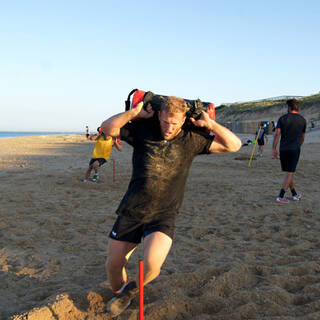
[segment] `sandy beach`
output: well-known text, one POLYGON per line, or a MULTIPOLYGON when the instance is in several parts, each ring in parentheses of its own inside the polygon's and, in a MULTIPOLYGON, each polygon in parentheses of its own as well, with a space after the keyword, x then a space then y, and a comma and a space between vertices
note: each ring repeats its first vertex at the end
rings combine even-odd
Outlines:
MULTIPOLYGON (((236 154, 199 156, 194 160, 189 176, 182 208, 178 220, 173 246, 159 277, 145 288, 145 320, 236 320, 240 319, 287 320, 320 320, 320 201, 319 192, 320 170, 320 131, 307 132, 306 142, 303 146, 295 178, 297 190, 303 194, 302 201, 280 204, 275 202, 283 179, 279 161, 271 157, 272 135, 264 151, 264 157, 258 158, 248 167, 252 146, 244 146, 236 154)), ((115 210, 125 191, 131 175, 131 148, 123 142, 123 153, 114 150, 111 156, 116 165, 116 181, 113 183, 112 160, 101 168, 99 183, 81 183, 95 144, 78 135, 59 135, 0 139, 0 320, 104 320, 111 319, 105 311, 106 304, 113 295, 108 284, 105 268, 108 234, 116 217, 115 210)), ((118 319, 138 320, 138 298, 118 319)), ((134 275, 142 252, 140 247, 132 257, 127 267, 129 277, 134 275)), ((243 143, 254 136, 241 134, 243 143)))

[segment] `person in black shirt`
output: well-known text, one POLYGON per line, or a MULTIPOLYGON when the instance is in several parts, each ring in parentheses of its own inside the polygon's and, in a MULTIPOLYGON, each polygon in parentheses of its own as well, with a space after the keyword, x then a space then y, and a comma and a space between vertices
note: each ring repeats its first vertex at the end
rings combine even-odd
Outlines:
POLYGON ((160 110, 156 114, 148 104, 145 111, 142 101, 137 107, 114 116, 102 123, 101 127, 105 134, 124 140, 133 147, 132 163, 133 167, 132 176, 127 190, 116 212, 118 216, 109 236, 107 267, 108 278, 112 289, 116 295, 108 304, 108 308, 112 317, 117 316, 127 307, 138 291, 136 281, 127 282, 125 266, 130 256, 142 239, 144 248, 144 284, 149 283, 158 276, 171 247, 175 226, 175 219, 183 200, 185 186, 190 166, 195 156, 202 154, 234 152, 238 151, 241 146, 241 140, 229 130, 210 118, 206 112, 202 112, 200 120, 191 119, 186 121, 186 114, 188 107, 184 100, 176 97, 167 97, 162 103, 160 110), (204 128, 216 135, 211 135, 205 132, 204 128))
POLYGON ((255 139, 258 144, 259 147, 258 152, 258 156, 262 157, 263 155, 263 147, 265 144, 264 138, 266 138, 266 139, 268 143, 268 139, 267 136, 265 132, 265 126, 262 122, 258 130, 256 130, 256 135, 255 139))
POLYGON ((277 146, 281 135, 280 146, 280 158, 282 171, 286 172, 283 184, 279 195, 275 200, 282 203, 289 203, 288 199, 284 197, 286 190, 290 187, 292 195, 292 199, 296 201, 301 199, 301 194, 296 192, 294 182, 294 175, 300 154, 300 148, 304 141, 306 129, 306 121, 302 116, 298 114, 299 110, 299 102, 295 99, 287 100, 288 113, 280 117, 278 121, 273 143, 273 147, 272 152, 274 157, 278 158, 277 146))

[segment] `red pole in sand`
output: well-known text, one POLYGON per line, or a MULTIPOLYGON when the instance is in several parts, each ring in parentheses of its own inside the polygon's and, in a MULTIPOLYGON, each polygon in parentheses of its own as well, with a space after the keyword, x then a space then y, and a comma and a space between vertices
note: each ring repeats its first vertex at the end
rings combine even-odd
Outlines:
POLYGON ((144 316, 143 314, 144 302, 143 285, 144 281, 143 276, 144 273, 143 262, 141 259, 139 262, 139 320, 143 320, 144 316))
POLYGON ((115 161, 113 158, 113 183, 115 183, 115 161))

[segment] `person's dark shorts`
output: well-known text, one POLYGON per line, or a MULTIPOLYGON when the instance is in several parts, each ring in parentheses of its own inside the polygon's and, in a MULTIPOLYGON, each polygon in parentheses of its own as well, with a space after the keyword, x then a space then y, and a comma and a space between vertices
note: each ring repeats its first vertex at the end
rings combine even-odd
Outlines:
POLYGON ((264 141, 264 139, 259 139, 257 140, 258 144, 259 146, 260 144, 260 146, 265 144, 264 141))
POLYGON ((280 149, 280 158, 282 171, 289 172, 295 172, 297 164, 299 160, 300 152, 300 150, 291 150, 281 151, 280 149))
POLYGON ((95 158, 94 160, 94 158, 90 160, 89 165, 90 166, 96 161, 100 162, 99 163, 99 167, 103 165, 105 162, 106 164, 106 160, 103 158, 95 158))
POLYGON ((130 217, 124 216, 118 216, 114 225, 109 235, 110 238, 121 241, 125 241, 133 243, 140 243, 142 238, 143 238, 154 232, 159 231, 166 234, 172 239, 174 234, 175 228, 175 216, 168 218, 158 219, 156 218, 150 222, 146 223, 142 223, 138 222, 130 217))

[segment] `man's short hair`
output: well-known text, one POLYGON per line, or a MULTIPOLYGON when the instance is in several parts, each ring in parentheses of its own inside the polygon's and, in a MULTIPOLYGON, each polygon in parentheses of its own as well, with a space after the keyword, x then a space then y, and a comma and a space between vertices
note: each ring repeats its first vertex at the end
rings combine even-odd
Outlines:
POLYGON ((165 111, 168 113, 183 113, 185 116, 189 109, 187 104, 185 100, 184 99, 172 96, 169 96, 164 99, 161 105, 161 107, 160 111, 165 111))
POLYGON ((293 111, 299 111, 299 101, 295 99, 290 99, 286 101, 288 108, 293 111))

